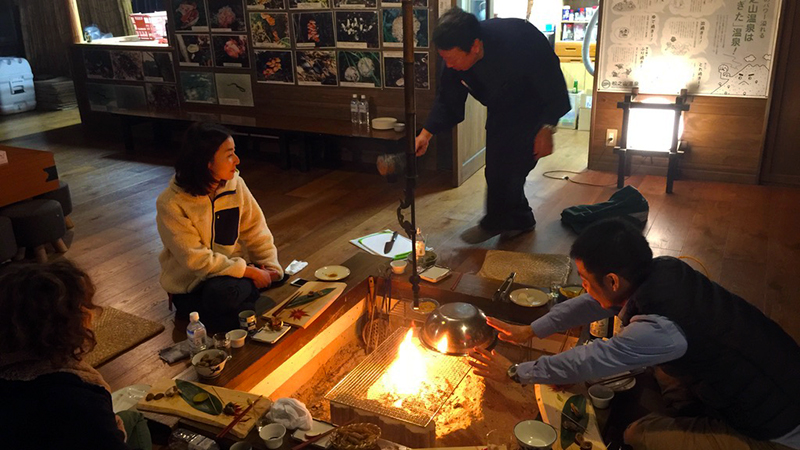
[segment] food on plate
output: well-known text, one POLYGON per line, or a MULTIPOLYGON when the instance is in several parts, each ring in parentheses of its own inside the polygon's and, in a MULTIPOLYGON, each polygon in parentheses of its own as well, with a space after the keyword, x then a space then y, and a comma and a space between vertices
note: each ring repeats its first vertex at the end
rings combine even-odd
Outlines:
POLYGON ((209 398, 208 394, 204 392, 200 392, 193 397, 193 402, 196 403, 201 403, 205 401, 209 398))
POLYGON ((149 392, 145 398, 146 401, 152 401, 154 398, 154 394, 149 392))

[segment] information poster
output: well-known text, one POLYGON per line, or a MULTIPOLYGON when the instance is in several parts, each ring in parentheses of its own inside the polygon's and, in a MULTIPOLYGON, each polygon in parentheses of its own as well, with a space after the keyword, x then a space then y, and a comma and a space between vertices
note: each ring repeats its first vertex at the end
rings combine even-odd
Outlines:
POLYGON ((767 98, 781 0, 608 0, 603 4, 600 53, 596 74, 599 92, 628 92, 636 86, 642 93, 677 94, 684 88, 691 94, 702 95, 767 98))

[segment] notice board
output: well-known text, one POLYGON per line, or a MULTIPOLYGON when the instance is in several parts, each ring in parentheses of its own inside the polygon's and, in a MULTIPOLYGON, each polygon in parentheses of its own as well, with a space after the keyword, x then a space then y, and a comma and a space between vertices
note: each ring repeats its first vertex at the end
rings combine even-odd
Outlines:
POLYGON ((643 93, 678 94, 682 88, 687 88, 691 94, 700 95, 766 98, 773 64, 772 58, 775 47, 781 0, 604 0, 602 8, 601 45, 596 74, 599 92, 628 92, 635 86, 643 93))

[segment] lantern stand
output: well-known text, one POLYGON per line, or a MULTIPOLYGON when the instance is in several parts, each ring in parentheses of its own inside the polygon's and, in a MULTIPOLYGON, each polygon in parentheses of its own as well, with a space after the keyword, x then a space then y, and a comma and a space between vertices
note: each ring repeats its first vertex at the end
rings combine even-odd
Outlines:
POLYGON ((630 174, 630 162, 632 156, 661 157, 668 158, 666 193, 673 193, 673 182, 677 174, 678 164, 678 158, 682 157, 685 152, 689 150, 686 142, 679 139, 679 130, 682 117, 682 113, 690 109, 687 90, 683 89, 678 97, 676 97, 675 102, 666 104, 634 102, 639 90, 635 89, 631 94, 626 94, 624 101, 616 103, 618 108, 623 110, 623 119, 621 131, 619 138, 619 145, 614 147, 613 152, 619 155, 617 188, 624 187, 625 177, 630 174), (668 149, 628 148, 628 141, 631 109, 672 110, 674 114, 673 127, 671 140, 668 149))

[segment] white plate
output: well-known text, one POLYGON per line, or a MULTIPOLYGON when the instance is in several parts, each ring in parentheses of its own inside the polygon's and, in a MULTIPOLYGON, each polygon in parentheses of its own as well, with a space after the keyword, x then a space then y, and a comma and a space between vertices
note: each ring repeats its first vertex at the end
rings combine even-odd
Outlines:
POLYGON ((275 343, 288 332, 291 327, 288 325, 284 325, 277 331, 273 331, 266 327, 263 328, 253 335, 251 339, 261 342, 271 344, 275 343))
POLYGON ((549 295, 540 289, 528 288, 524 288, 522 289, 518 289, 510 293, 510 298, 512 302, 518 305, 526 307, 538 307, 547 304, 550 299, 549 295))
POLYGON ((611 383, 600 383, 611 389, 615 392, 621 392, 629 390, 635 386, 636 382, 635 377, 631 377, 615 381, 611 383))
MULTIPOLYGON (((335 427, 332 424, 314 419, 312 422, 312 426, 310 430, 296 430, 292 435, 293 438, 300 441, 307 441, 306 433, 323 433, 335 427)), ((323 448, 327 448, 330 442, 330 435, 329 435, 313 443, 312 445, 323 448)))
POLYGON ((325 266, 317 269, 315 273, 315 277, 320 280, 329 281, 336 281, 341 280, 345 278, 350 275, 350 270, 346 267, 338 265, 334 265, 330 266, 325 266))
POLYGON ((145 397, 151 388, 151 386, 146 384, 136 384, 119 389, 112 394, 112 406, 114 413, 117 413, 129 409, 138 403, 138 401, 145 397))

